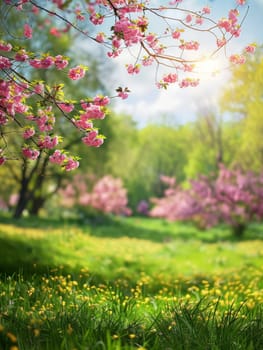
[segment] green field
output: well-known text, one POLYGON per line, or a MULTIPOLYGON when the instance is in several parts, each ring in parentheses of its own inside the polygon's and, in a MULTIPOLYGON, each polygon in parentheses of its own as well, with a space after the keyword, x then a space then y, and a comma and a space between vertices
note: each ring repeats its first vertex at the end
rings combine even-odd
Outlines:
POLYGON ((159 220, 139 218, 120 218, 94 222, 60 221, 28 218, 16 222, 6 217, 0 217, 0 349, 16 350, 49 349, 86 349, 122 349, 172 350, 183 349, 217 350, 242 349, 263 349, 263 266, 263 225, 251 225, 241 240, 235 240, 226 226, 201 232, 189 224, 174 224, 159 220))

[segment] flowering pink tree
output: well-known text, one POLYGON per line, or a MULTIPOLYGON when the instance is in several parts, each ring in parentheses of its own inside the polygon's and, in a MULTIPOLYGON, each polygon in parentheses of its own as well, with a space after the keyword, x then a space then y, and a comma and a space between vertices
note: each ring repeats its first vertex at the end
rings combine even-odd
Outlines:
MULTIPOLYGON (((159 88, 166 88, 171 84, 178 84, 181 88, 198 86, 199 80, 195 75, 195 64, 201 60, 215 56, 221 51, 226 53, 229 42, 240 35, 242 21, 248 12, 244 0, 237 0, 235 8, 229 10, 224 18, 215 19, 210 8, 205 6, 195 10, 187 7, 187 0, 162 1, 160 6, 151 5, 151 1, 99 0, 84 2, 60 0, 47 1, 29 0, 2 0, 1 11, 4 19, 13 14, 21 17, 24 23, 22 28, 15 36, 20 39, 18 45, 13 46, 9 40, 0 41, 0 126, 1 130, 0 147, 0 166, 13 159, 37 161, 42 152, 48 154, 50 162, 61 167, 67 172, 79 167, 79 159, 63 149, 63 138, 57 133, 55 127, 59 117, 80 132, 79 140, 89 147, 100 147, 104 141, 94 123, 99 119, 104 119, 107 113, 107 108, 112 98, 118 97, 124 99, 128 97, 128 87, 118 87, 111 97, 101 95, 74 100, 74 96, 66 96, 62 85, 58 83, 50 85, 48 81, 32 80, 34 70, 43 71, 52 69, 63 72, 69 80, 77 81, 89 74, 88 68, 80 63, 72 67, 69 58, 59 54, 54 55, 48 52, 28 52, 22 44, 27 40, 38 40, 33 35, 39 16, 46 16, 48 25, 43 24, 42 30, 49 30, 50 34, 59 37, 64 32, 72 30, 91 41, 104 46, 110 58, 118 57, 128 48, 131 52, 131 62, 127 62, 127 71, 130 75, 139 73, 142 67, 156 64, 156 83, 159 88), (11 133, 13 126, 19 127, 20 131, 13 134, 14 140, 20 137, 25 141, 16 155, 8 149, 12 138, 5 136, 11 133), (204 37, 204 43, 210 35, 215 46, 208 52, 206 45, 196 40, 197 34, 204 37), (94 25, 93 35, 87 29, 87 23, 94 25), (159 28, 156 34, 154 28, 159 28)), ((230 53, 228 58, 232 64, 244 63, 246 57, 242 54, 230 53)), ((255 47, 249 44, 245 49, 246 53, 254 52, 255 47)), ((8 38, 9 28, 6 28, 8 38)))
POLYGON ((250 172, 244 172, 239 169, 230 170, 221 165, 218 177, 214 180, 207 177, 201 177, 197 180, 191 181, 189 189, 183 189, 179 186, 175 186, 175 182, 170 182, 169 187, 165 192, 163 198, 153 200, 155 207, 151 210, 150 215, 154 217, 162 217, 174 221, 178 220, 191 221, 201 227, 211 227, 216 225, 221 222, 226 223, 232 227, 234 235, 241 236, 249 222, 262 220, 263 216, 263 173, 257 174, 250 172))
POLYGON ((238 236, 242 234, 247 224, 253 221, 259 221, 263 219, 263 172, 257 174, 251 171, 244 172, 239 169, 233 170, 229 170, 222 166, 219 175, 214 184, 216 197, 218 204, 218 210, 220 214, 220 220, 229 224, 233 229, 234 233, 238 236))
POLYGON ((58 192, 61 198, 61 204, 66 207, 71 208, 75 206, 80 206, 86 208, 86 207, 94 209, 98 213, 121 215, 130 215, 132 211, 128 207, 127 191, 123 186, 122 181, 109 175, 107 175, 96 181, 90 177, 88 178, 83 176, 78 174, 79 175, 74 176, 73 180, 58 192), (88 183, 93 182, 93 187, 89 189, 88 183))
POLYGON ((150 212, 150 216, 157 217, 162 217, 172 221, 193 221, 197 226, 202 228, 206 227, 210 227, 218 223, 217 208, 217 202, 213 195, 213 190, 210 183, 207 178, 203 177, 195 181, 191 181, 191 187, 187 189, 183 189, 180 185, 176 185, 175 179, 166 176, 160 178, 168 187, 164 193, 164 197, 151 199, 155 205, 150 212))

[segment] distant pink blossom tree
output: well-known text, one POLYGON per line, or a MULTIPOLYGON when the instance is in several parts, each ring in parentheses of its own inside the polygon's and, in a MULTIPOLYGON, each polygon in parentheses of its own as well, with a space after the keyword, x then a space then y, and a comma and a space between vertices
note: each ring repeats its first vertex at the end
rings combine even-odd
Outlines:
POLYGON ((121 179, 107 175, 95 182, 93 178, 93 185, 90 190, 88 184, 90 182, 87 178, 81 175, 76 175, 71 182, 67 184, 64 188, 59 191, 61 204, 66 207, 71 208, 79 206, 95 209, 96 212, 100 213, 118 215, 131 215, 131 209, 127 206, 128 204, 127 192, 123 185, 121 179))
POLYGON ((257 174, 251 171, 244 172, 240 169, 230 170, 222 166, 219 175, 214 184, 216 197, 218 204, 218 210, 220 214, 220 220, 229 224, 233 229, 233 230, 236 235, 242 235, 243 232, 248 223, 255 221, 259 221, 263 219, 263 172, 257 174))
POLYGON ((229 170, 221 164, 219 173, 217 179, 211 179, 208 177, 201 177, 197 180, 191 181, 189 189, 184 189, 180 186, 176 186, 172 178, 168 183, 169 187, 165 192, 163 198, 153 199, 155 205, 149 214, 154 217, 162 217, 174 221, 178 220, 187 221, 192 221, 200 227, 206 228, 214 226, 220 223, 226 223, 232 228, 233 232, 236 236, 241 236, 249 223, 255 221, 263 220, 263 173, 257 174, 249 171, 245 172, 240 169, 229 170))

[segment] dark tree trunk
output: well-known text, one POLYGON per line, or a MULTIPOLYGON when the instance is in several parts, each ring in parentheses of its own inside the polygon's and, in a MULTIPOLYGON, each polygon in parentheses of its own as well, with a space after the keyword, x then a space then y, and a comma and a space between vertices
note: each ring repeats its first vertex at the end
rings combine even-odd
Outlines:
POLYGON ((28 201, 29 194, 28 193, 28 187, 29 181, 26 175, 27 171, 27 164, 25 161, 21 169, 20 192, 19 190, 19 193, 18 202, 17 202, 13 216, 13 217, 17 219, 21 217, 23 213, 26 208, 28 201))
POLYGON ((22 189, 20 192, 19 197, 19 199, 16 205, 15 210, 13 216, 16 219, 20 218, 22 215, 27 206, 28 201, 26 189, 22 189))
POLYGON ((42 164, 40 169, 39 170, 39 175, 35 178, 34 185, 31 191, 31 194, 28 207, 29 209, 29 214, 32 215, 37 216, 39 212, 39 211, 43 206, 45 202, 47 194, 46 196, 41 195, 42 192, 43 194, 43 188, 46 172, 46 170, 48 162, 48 157, 45 157, 42 164))
POLYGON ((19 199, 15 210, 14 217, 17 218, 21 217, 25 209, 28 209, 30 215, 37 216, 41 208, 43 208, 44 204, 48 198, 52 197, 57 191, 61 185, 62 179, 61 174, 57 175, 54 180, 56 184, 54 190, 48 193, 44 192, 43 188, 45 184, 46 177, 46 173, 48 162, 48 156, 44 157, 46 158, 42 158, 42 161, 37 162, 35 166, 28 175, 26 169, 22 174, 21 189, 19 195, 19 199))
POLYGON ((37 196, 39 197, 33 197, 31 201, 30 200, 30 205, 29 214, 31 215, 38 216, 40 210, 43 206, 45 202, 46 198, 41 197, 37 196))
POLYGON ((232 229, 233 233, 236 238, 241 239, 239 238, 243 237, 246 227, 246 225, 241 223, 238 224, 234 225, 233 224, 232 229))
MULTIPOLYGON (((34 191, 30 190, 30 185, 34 179, 34 176, 38 171, 40 164, 41 155, 37 160, 33 168, 31 169, 29 168, 27 159, 26 161, 25 159, 22 168, 21 166, 20 187, 18 201, 15 208, 14 212, 13 217, 17 219, 21 217, 25 209, 28 208, 30 201, 34 195, 34 191)), ((35 185, 35 189, 37 188, 35 185)))
MULTIPOLYGON (((20 185, 19 196, 18 201, 15 207, 13 215, 14 218, 20 218, 22 215, 25 209, 28 209, 30 215, 38 215, 39 211, 43 206, 46 200, 56 193, 61 185, 63 177, 60 173, 54 176, 56 185, 54 191, 45 194, 43 189, 45 182, 47 169, 49 158, 49 154, 41 151, 39 156, 32 167, 30 167, 28 162, 25 158, 21 167, 21 172, 18 176, 14 173, 11 175, 15 176, 16 180, 20 185)), ((69 150, 71 147, 79 142, 79 138, 76 138, 69 143, 64 147, 69 150)))

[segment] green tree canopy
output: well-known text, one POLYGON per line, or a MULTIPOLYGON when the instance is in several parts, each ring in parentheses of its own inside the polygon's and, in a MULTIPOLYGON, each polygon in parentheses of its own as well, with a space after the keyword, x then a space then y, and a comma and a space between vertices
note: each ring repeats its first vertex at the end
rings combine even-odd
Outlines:
POLYGON ((239 151, 237 152, 235 161, 239 163, 246 168, 250 168, 254 170, 259 170, 262 168, 263 160, 263 145, 262 141, 263 131, 263 49, 259 49, 256 55, 247 59, 247 63, 241 66, 237 66, 232 72, 232 77, 223 94, 221 101, 221 107, 223 112, 230 112, 236 117, 236 121, 240 124, 240 144, 239 151))

